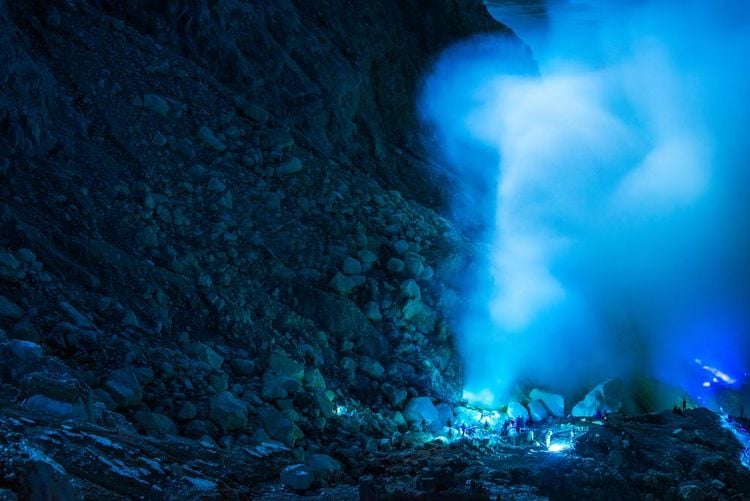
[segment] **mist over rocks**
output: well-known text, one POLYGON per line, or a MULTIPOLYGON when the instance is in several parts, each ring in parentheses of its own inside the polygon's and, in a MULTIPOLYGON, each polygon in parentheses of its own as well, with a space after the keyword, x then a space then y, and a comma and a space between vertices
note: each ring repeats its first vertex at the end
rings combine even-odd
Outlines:
MULTIPOLYGON (((453 219, 470 228, 486 246, 477 249, 475 272, 464 274, 463 297, 470 298, 457 331, 466 373, 466 389, 473 395, 494 395, 496 405, 507 403, 534 385, 575 400, 605 378, 619 377, 629 384, 647 379, 678 388, 718 409, 712 385, 748 381, 748 303, 746 245, 747 226, 741 215, 747 210, 747 143, 738 139, 747 127, 747 115, 728 103, 741 103, 750 74, 745 67, 719 61, 747 58, 749 10, 739 5, 709 6, 700 2, 607 2, 572 4, 565 2, 489 2, 492 14, 528 38, 537 65, 529 68, 499 37, 479 35, 444 50, 427 77, 419 102, 421 117, 437 134, 436 172, 458 182, 453 219), (695 362, 729 374, 729 380, 699 374, 695 362)), ((647 410, 669 408, 674 402, 665 399, 647 410)))

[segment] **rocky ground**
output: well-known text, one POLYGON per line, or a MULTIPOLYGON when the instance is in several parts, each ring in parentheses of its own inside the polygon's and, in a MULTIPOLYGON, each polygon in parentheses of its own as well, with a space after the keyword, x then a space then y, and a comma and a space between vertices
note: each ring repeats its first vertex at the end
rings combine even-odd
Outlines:
MULTIPOLYGON (((601 451, 553 457, 532 443, 519 449, 496 446, 489 437, 434 442, 454 418, 451 434, 459 432, 461 373, 453 343, 452 318, 462 307, 461 286, 471 271, 475 243, 445 216, 451 187, 434 172, 428 139, 413 112, 420 79, 435 56, 450 43, 476 33, 493 32, 504 35, 503 47, 534 67, 525 47, 473 0, 296 1, 246 2, 62 0, 40 1, 0 0, 0 491, 0 499, 203 498, 293 497, 295 491, 340 498, 487 496, 514 491, 530 498, 580 492, 607 497, 603 479, 616 478, 601 451), (577 472, 588 475, 577 492, 577 472), (599 465, 600 473, 583 466, 588 461, 599 465), (566 466, 548 474, 555 461, 566 466)), ((695 462, 714 453, 728 469, 736 452, 708 414, 694 417, 710 440, 705 445, 675 435, 670 415, 654 435, 677 451, 687 447, 695 462)), ((665 461, 649 479, 654 497, 680 495, 694 470, 665 461)), ((695 475, 696 492, 728 497, 748 484, 743 472, 735 467, 712 483, 702 465, 695 475)), ((633 478, 620 473, 613 485, 635 486, 633 478)), ((610 448, 620 432, 602 432, 610 448)), ((622 421, 624 432, 643 423, 622 421)))

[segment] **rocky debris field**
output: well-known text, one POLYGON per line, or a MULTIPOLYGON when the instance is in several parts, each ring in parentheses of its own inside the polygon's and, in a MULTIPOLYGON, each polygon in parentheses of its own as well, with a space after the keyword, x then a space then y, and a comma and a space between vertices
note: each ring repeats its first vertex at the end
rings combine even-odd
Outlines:
MULTIPOLYGON (((433 159, 413 110, 420 79, 437 53, 455 40, 492 31, 506 35, 506 49, 534 66, 523 45, 473 0, 391 0, 379 2, 309 1, 242 2, 65 0, 0 2, 0 499, 276 499, 305 493, 339 499, 424 496, 490 496, 505 492, 556 497, 545 477, 565 483, 562 492, 574 492, 579 470, 593 498, 610 493, 595 480, 614 473, 581 466, 605 456, 549 456, 533 443, 511 450, 490 439, 515 412, 539 424, 564 415, 564 404, 545 392, 527 395, 486 424, 483 412, 461 406, 461 374, 452 327, 477 250, 465 231, 445 217, 449 190, 430 166, 433 159), (570 477, 532 473, 553 461, 570 466, 570 477), (540 462, 513 470, 492 462, 503 458, 540 462), (462 423, 489 436, 467 438, 462 423)), ((735 469, 714 483, 696 476, 696 492, 720 496, 742 491, 743 474, 735 469)), ((667 463, 670 487, 659 477, 646 483, 656 495, 677 496, 693 469, 671 470, 667 463)), ((603 393, 595 390, 581 406, 581 416, 604 404, 603 393)), ((698 430, 714 439, 715 423, 704 415, 698 430)), ((683 441, 678 435, 653 431, 654 439, 683 441)), ((735 449, 715 452, 728 459, 735 449)))

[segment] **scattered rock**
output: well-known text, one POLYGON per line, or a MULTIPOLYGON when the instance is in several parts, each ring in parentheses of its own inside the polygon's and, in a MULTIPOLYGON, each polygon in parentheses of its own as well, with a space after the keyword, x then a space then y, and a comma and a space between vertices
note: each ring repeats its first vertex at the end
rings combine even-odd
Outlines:
POLYGON ((560 395, 542 391, 538 389, 534 389, 530 392, 529 396, 531 400, 540 400, 544 405, 549 414, 556 417, 565 417, 564 398, 560 395))
POLYGON ((529 420, 529 413, 527 409, 521 403, 517 402, 510 402, 507 407, 506 412, 510 418, 515 419, 521 417, 525 422, 529 420))
POLYGON ((599 411, 606 413, 610 413, 619 411, 623 405, 624 386, 621 380, 612 378, 605 381, 599 384, 588 393, 581 402, 577 403, 573 408, 572 413, 573 417, 590 417, 595 415, 599 411))
POLYGON ((23 316, 23 310, 9 299, 4 296, 0 296, 0 317, 8 318, 14 320, 20 320, 23 316))
POLYGON ((248 410, 246 402, 237 398, 231 393, 227 391, 223 391, 214 396, 211 400, 209 419, 215 423, 224 430, 228 431, 244 429, 247 425, 248 421, 248 410))
POLYGON ((308 490, 312 486, 314 479, 313 474, 309 467, 303 464, 296 464, 285 467, 280 473, 281 482, 287 486, 295 490, 304 491, 308 490))
POLYGON ((428 426, 440 418, 437 410, 431 399, 427 397, 416 397, 410 400, 403 412, 404 418, 410 423, 422 424, 423 419, 428 426))
POLYGON ((201 126, 198 131, 198 138, 216 150, 222 152, 226 150, 226 146, 214 133, 209 127, 205 126, 201 126))
POLYGON ((280 165, 277 169, 278 174, 287 175, 296 173, 302 170, 303 165, 300 159, 296 157, 291 157, 280 165))
POLYGON ((142 396, 142 390, 135 374, 132 369, 126 367, 111 372, 104 385, 105 390, 109 393, 116 404, 121 407, 132 407, 140 403, 142 396))
POLYGON ((165 99, 155 94, 144 94, 142 99, 143 107, 156 113, 162 116, 166 116, 169 111, 169 105, 165 99))

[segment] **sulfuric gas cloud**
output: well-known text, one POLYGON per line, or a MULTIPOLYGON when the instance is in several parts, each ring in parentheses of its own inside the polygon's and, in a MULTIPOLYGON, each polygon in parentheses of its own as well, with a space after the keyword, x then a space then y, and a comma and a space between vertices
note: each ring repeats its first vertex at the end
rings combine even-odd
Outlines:
MULTIPOLYGON (((660 1, 652 2, 604 2, 589 7, 560 2, 548 6, 544 22, 519 33, 531 45, 534 61, 507 35, 470 39, 444 52, 425 81, 418 108, 440 145, 437 161, 456 186, 454 216, 486 244, 480 273, 465 283, 466 308, 457 328, 465 368, 466 390, 499 404, 520 388, 533 385, 572 395, 607 377, 650 377, 689 392, 703 384, 695 375, 696 359, 741 381, 750 360, 750 9, 742 2, 660 1)), ((498 8, 493 14, 513 29, 514 16, 498 8)))

